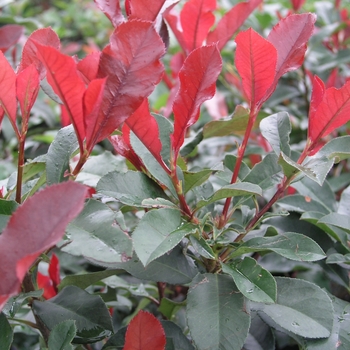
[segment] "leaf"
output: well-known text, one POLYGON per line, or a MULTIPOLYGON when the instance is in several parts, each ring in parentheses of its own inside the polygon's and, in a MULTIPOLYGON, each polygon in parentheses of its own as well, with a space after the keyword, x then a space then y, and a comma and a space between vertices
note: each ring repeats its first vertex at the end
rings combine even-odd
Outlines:
POLYGON ((309 197, 300 195, 289 195, 291 196, 286 196, 278 200, 277 204, 286 210, 290 211, 294 211, 299 213, 310 212, 317 212, 327 214, 330 212, 328 208, 318 201, 309 197))
POLYGON ((18 205, 18 203, 14 201, 10 200, 0 199, 0 231, 1 233, 6 226, 13 212, 17 209, 18 205))
POLYGON ((211 203, 213 203, 221 199, 238 196, 262 195, 262 189, 257 185, 251 183, 245 182, 240 182, 242 183, 237 183, 229 185, 224 186, 213 194, 211 197, 205 200, 201 200, 197 203, 196 210, 211 203))
POLYGON ((184 171, 184 193, 186 193, 194 188, 199 186, 205 182, 210 176, 213 172, 211 169, 202 169, 201 171, 195 172, 184 171))
POLYGON ((316 261, 324 259, 326 256, 318 244, 307 236, 298 233, 290 232, 285 232, 285 233, 270 237, 256 237, 249 240, 240 245, 231 255, 231 257, 239 256, 251 252, 255 252, 272 251, 289 259, 300 261, 316 261))
POLYGON ((55 326, 64 321, 71 320, 75 321, 76 329, 77 333, 74 339, 74 343, 86 343, 95 342, 109 336, 113 330, 110 314, 105 304, 100 296, 90 294, 74 286, 67 286, 55 297, 44 302, 36 300, 33 303, 33 311, 38 318, 42 321, 49 330, 53 330, 55 326))
MULTIPOLYGON (((323 95, 316 98, 314 95, 317 93, 320 94, 320 92, 313 92, 311 105, 309 115, 309 122, 308 137, 314 144, 322 138, 328 135, 337 128, 341 126, 350 120, 350 82, 348 82, 339 89, 332 87, 324 91, 323 95)), ((324 84, 318 78, 314 78, 314 90, 318 91, 317 85, 324 84)))
POLYGON ((101 52, 98 51, 94 51, 86 56, 77 63, 77 69, 81 75, 81 76, 86 84, 90 83, 92 80, 96 79, 98 71, 101 52))
POLYGON ((165 332, 160 322, 156 317, 149 313, 142 310, 140 310, 136 316, 132 319, 127 329, 125 337, 125 343, 124 350, 135 350, 133 349, 144 350, 150 349, 159 350, 164 350, 166 342, 165 332))
POLYGON ((262 37, 252 29, 248 29, 247 31, 240 32, 235 39, 237 45, 235 59, 235 64, 239 74, 242 79, 242 83, 244 91, 248 99, 251 109, 259 107, 266 100, 266 95, 271 86, 274 81, 276 72, 277 54, 276 48, 268 41, 262 37), (268 61, 265 57, 269 57, 268 61))
POLYGON ((107 205, 91 199, 86 205, 82 212, 67 228, 67 237, 71 242, 60 249, 73 255, 82 255, 87 259, 97 264, 104 266, 110 263, 124 261, 128 259, 132 254, 132 241, 128 234, 122 230, 119 226, 115 224, 115 214, 107 205))
POLYGON ((203 42, 207 36, 209 30, 215 22, 215 17, 212 12, 216 7, 216 0, 191 0, 186 2, 180 14, 180 18, 182 30, 182 34, 185 45, 186 51, 189 53, 198 48, 202 46, 203 42))
POLYGON ((10 350, 13 339, 13 332, 12 328, 7 319, 4 313, 0 313, 0 342, 2 350, 10 350))
POLYGON ((224 14, 218 23, 215 29, 208 34, 207 40, 207 44, 218 43, 218 49, 221 51, 229 40, 238 29, 245 21, 248 17, 253 11, 263 0, 249 0, 245 2, 239 3, 232 7, 229 11, 224 14))
POLYGON ((313 33, 314 29, 314 24, 316 20, 316 15, 311 13, 304 13, 302 14, 293 14, 284 18, 273 28, 268 37, 267 40, 273 44, 277 51, 277 58, 275 82, 277 84, 278 79, 287 72, 299 68, 303 62, 306 49, 306 44, 313 33))
POLYGON ((329 214, 324 216, 317 222, 320 223, 326 224, 328 225, 332 225, 341 228, 345 230, 349 233, 350 231, 350 219, 347 215, 343 215, 338 213, 331 213, 329 214))
POLYGON ((194 235, 192 235, 188 238, 190 238, 190 241, 193 247, 197 252, 198 254, 207 259, 211 259, 215 260, 216 257, 214 251, 206 241, 203 237, 198 238, 194 235))
POLYGON ((69 166, 70 160, 73 154, 78 148, 78 143, 77 138, 72 125, 66 127, 59 130, 54 140, 49 147, 46 160, 46 170, 47 184, 50 185, 55 183, 59 183, 68 180, 68 176, 65 176, 67 171, 70 172, 70 168, 69 166))
POLYGON ((40 254, 45 250, 56 244, 62 237, 67 224, 82 210, 86 192, 85 187, 77 183, 71 182, 52 186, 41 191, 25 201, 16 211, 12 216, 7 226, 0 236, 0 272, 3 282, 0 286, 0 310, 10 296, 17 294, 26 272, 40 254))
POLYGON ((72 347, 71 342, 76 334, 76 328, 74 320, 66 320, 54 326, 51 332, 49 337, 48 344, 49 349, 72 350, 73 350, 73 345, 72 347))
POLYGON ((341 195, 338 208, 337 213, 343 215, 350 216, 350 186, 348 186, 348 187, 344 189, 341 195))
POLYGON ((164 46, 162 40, 156 32, 151 22, 147 22, 136 20, 133 20, 122 23, 117 26, 110 39, 110 44, 103 49, 102 53, 97 78, 107 78, 101 109, 98 117, 94 124, 89 124, 86 129, 87 149, 92 149, 93 145, 107 137, 117 128, 140 106, 143 101, 153 90, 155 85, 160 81, 163 71, 163 67, 160 60, 164 53, 164 46))
POLYGON ((256 260, 246 256, 242 261, 232 263, 228 265, 222 263, 222 268, 223 272, 229 274, 233 279, 237 287, 244 296, 252 301, 266 303, 273 303, 276 301, 277 293, 276 281, 270 272, 269 272, 257 264, 256 260))
POLYGON ((291 152, 289 142, 290 142, 291 124, 289 118, 289 114, 286 112, 279 112, 263 119, 260 123, 260 128, 261 132, 264 137, 270 144, 273 149, 278 157, 280 154, 282 152, 289 157, 291 152))
POLYGON ((101 0, 94 0, 97 6, 107 17, 110 20, 114 27, 116 27, 125 20, 121 10, 119 1, 101 0))
POLYGON ((73 58, 60 53, 57 49, 47 46, 43 46, 36 43, 38 56, 41 59, 47 70, 47 78, 54 91, 59 97, 65 106, 76 133, 81 151, 84 149, 83 142, 85 135, 85 131, 83 111, 83 97, 85 90, 85 85, 78 73, 75 62, 73 58))
POLYGON ((215 93, 215 84, 222 67, 222 62, 220 54, 215 45, 211 45, 198 48, 190 53, 186 59, 183 66, 179 72, 180 88, 173 104, 174 120, 174 132, 171 137, 173 153, 176 160, 180 148, 183 143, 187 129, 198 120, 201 104, 205 101, 213 97, 215 93))
POLYGON ((3 25, 0 29, 0 51, 5 52, 12 46, 16 44, 24 32, 24 27, 20 25, 12 24, 6 24, 8 25, 3 25))
POLYGON ((193 341, 198 349, 204 349, 213 350, 220 349, 241 350, 248 333, 250 322, 250 315, 245 312, 245 304, 243 295, 239 293, 231 277, 224 275, 223 274, 198 274, 191 283, 187 298, 187 322, 193 341))
POLYGON ((111 172, 101 178, 97 185, 96 190, 100 193, 116 199, 125 204, 135 206, 141 205, 144 199, 153 198, 166 198, 166 197, 162 189, 152 180, 144 174, 139 172, 129 171, 125 173, 111 172))
POLYGON ((277 302, 274 304, 256 304, 252 305, 253 309, 259 310, 259 314, 265 314, 281 327, 295 334, 309 338, 327 338, 330 334, 333 324, 333 309, 331 301, 326 293, 319 287, 307 281, 295 279, 276 277, 277 287, 277 302))
MULTIPOLYGON (((161 321, 162 326, 165 332, 166 338, 167 343, 166 344, 165 350, 174 350, 178 349, 185 350, 194 350, 193 346, 189 340, 183 333, 180 327, 173 322, 169 321, 161 321)), ((165 298, 161 299, 164 300, 165 298)))
MULTIPOLYGON (((128 17, 129 20, 134 19, 141 19, 153 22, 156 21, 157 17, 164 12, 165 8, 169 6, 169 0, 154 0, 152 1, 136 0, 129 1, 130 10, 130 14, 128 17)), ((170 1, 170 3, 174 3, 176 1, 170 1)))
POLYGON ((340 137, 334 138, 331 140, 318 151, 316 156, 322 158, 322 157, 326 157, 329 159, 334 159, 335 164, 342 160, 350 158, 350 135, 340 137))

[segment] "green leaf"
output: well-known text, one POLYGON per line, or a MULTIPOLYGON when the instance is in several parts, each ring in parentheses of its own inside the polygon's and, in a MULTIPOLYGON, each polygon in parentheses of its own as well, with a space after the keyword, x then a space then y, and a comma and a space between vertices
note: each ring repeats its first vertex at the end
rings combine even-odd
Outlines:
POLYGON ((184 193, 186 193, 192 189, 202 184, 209 178, 213 171, 209 169, 204 169, 198 172, 193 172, 185 171, 183 172, 184 176, 184 193))
POLYGON ((178 326, 174 323, 170 321, 161 321, 162 326, 165 332, 166 338, 166 345, 165 350, 195 350, 193 346, 188 339, 183 333, 180 327, 178 326))
POLYGON ((142 201, 140 206, 142 207, 149 208, 164 208, 180 210, 178 206, 172 202, 168 200, 161 198, 154 198, 156 199, 151 198, 147 198, 142 201))
POLYGON ((289 136, 291 132, 291 125, 288 112, 279 112, 263 119, 260 123, 260 129, 262 134, 265 138, 270 144, 277 156, 282 152, 289 157, 291 152, 289 144, 290 140, 289 136))
POLYGON ((185 157, 189 155, 194 151, 197 146, 203 139, 203 133, 201 129, 194 137, 186 139, 184 144, 181 149, 180 152, 181 157, 185 157))
POLYGON ((67 226, 67 237, 70 243, 60 248, 64 251, 73 255, 81 255, 94 263, 106 266, 110 263, 124 261, 132 255, 132 241, 128 234, 115 224, 115 214, 108 206, 100 202, 93 200, 89 200, 84 209, 78 217, 67 226))
POLYGON ((101 193, 110 197, 114 198, 123 203, 132 206, 136 206, 140 205, 144 199, 161 197, 162 198, 166 197, 163 190, 152 180, 144 174, 139 172, 129 171, 125 173, 112 172, 102 177, 98 183, 96 188, 97 192, 101 193))
POLYGON ((350 265, 350 253, 344 255, 339 253, 335 253, 330 255, 329 255, 326 261, 327 264, 346 264, 350 265))
POLYGON ((210 137, 225 136, 235 134, 242 134, 246 129, 248 124, 249 118, 249 110, 245 108, 241 105, 237 105, 235 109, 234 113, 229 117, 223 120, 212 121, 206 124, 203 128, 203 136, 205 139, 210 137))
POLYGON ((15 317, 16 313, 20 310, 22 306, 25 302, 28 303, 28 298, 39 298, 43 295, 43 290, 36 290, 38 291, 34 291, 26 293, 20 293, 17 295, 10 298, 5 305, 2 311, 8 316, 12 317, 11 318, 15 317))
POLYGON ((179 210, 169 209, 156 209, 148 212, 144 215, 132 235, 134 243, 135 252, 140 259, 144 266, 148 265, 153 260, 163 255, 173 248, 188 234, 196 229, 194 225, 188 224, 181 226, 181 216, 179 210))
MULTIPOLYGON (((229 184, 230 183, 232 178, 232 174, 236 165, 237 160, 237 156, 229 154, 225 156, 224 160, 224 164, 231 172, 230 177, 228 180, 229 184)), ((239 174, 239 179, 243 179, 244 178, 249 174, 250 170, 250 169, 246 163, 242 162, 240 167, 239 174)))
POLYGON ((7 318, 4 313, 0 313, 0 341, 1 349, 4 350, 10 350, 13 339, 13 332, 12 328, 7 319, 7 318))
POLYGON ((236 249, 230 256, 233 257, 252 252, 272 251, 289 259, 300 261, 317 261, 325 258, 326 256, 317 243, 308 237, 299 233, 289 232, 270 237, 255 237, 245 242, 236 249))
POLYGON ((316 155, 318 157, 326 157, 329 159, 334 159, 335 164, 342 160, 350 158, 350 135, 345 135, 347 136, 338 137, 333 139, 320 149, 316 155))
POLYGON ((65 175, 66 171, 70 171, 69 164, 70 159, 72 155, 78 148, 78 143, 74 129, 72 125, 70 125, 59 130, 55 139, 50 146, 48 150, 46 162, 46 172, 47 184, 50 185, 56 183, 58 183, 69 180, 65 175))
POLYGON ((207 259, 216 259, 215 254, 212 249, 206 241, 202 237, 198 238, 196 236, 192 235, 190 237, 190 241, 193 247, 197 252, 198 254, 207 259))
POLYGON ((162 313, 167 319, 171 320, 172 318, 180 308, 187 304, 184 302, 177 302, 164 297, 161 300, 161 302, 158 308, 158 311, 162 313))
POLYGON ((185 284, 190 283, 194 276, 199 272, 193 261, 188 256, 184 255, 181 247, 177 246, 168 254, 166 254, 153 261, 145 267, 144 267, 139 258, 135 254, 129 261, 122 263, 112 263, 107 266, 114 268, 123 269, 135 277, 144 280, 150 280, 156 282, 164 282, 172 284, 185 284))
POLYGON ((338 208, 337 213, 343 215, 350 216, 350 186, 349 186, 345 189, 344 189, 341 195, 338 208))
POLYGON ((88 343, 100 340, 110 335, 113 330, 111 319, 109 312, 101 297, 90 294, 74 286, 67 286, 56 296, 44 302, 36 300, 33 303, 33 311, 37 317, 39 317, 49 330, 53 330, 55 326, 64 321, 71 320, 75 321, 77 332, 73 342, 78 343, 88 343))
POLYGON ((276 277, 277 287, 277 302, 274 304, 264 304, 258 303, 251 305, 252 308, 259 311, 259 314, 265 314, 270 318, 278 325, 284 329, 300 336, 310 338, 325 338, 329 337, 333 324, 333 309, 331 301, 327 294, 319 287, 311 283, 304 280, 276 277))
POLYGON ((102 348, 102 350, 122 350, 124 349, 125 339, 125 335, 127 330, 127 326, 120 328, 114 335, 110 337, 106 343, 102 348))
POLYGON ((190 286, 187 299, 187 322, 193 341, 198 349, 216 350, 220 349, 241 350, 248 333, 250 322, 250 315, 245 312, 244 296, 240 294, 230 276, 206 273, 208 274, 198 274, 193 280, 190 286))
POLYGON ((294 211, 299 213, 310 212, 317 212, 327 214, 330 212, 328 208, 318 201, 307 196, 297 195, 292 195, 281 198, 277 203, 277 204, 287 211, 294 211))
POLYGON ((340 228, 350 233, 350 219, 348 216, 336 213, 331 213, 327 215, 322 217, 318 222, 319 223, 323 223, 328 225, 332 225, 340 228))
POLYGON ((76 330, 75 321, 71 320, 66 320, 54 326, 51 332, 49 337, 48 344, 49 349, 62 350, 73 350, 71 343, 76 334, 76 330))
POLYGON ((0 199, 0 231, 1 233, 6 226, 13 212, 17 209, 18 205, 19 204, 15 201, 0 199))
POLYGON ((173 132, 173 125, 168 119, 161 115, 155 113, 151 113, 154 117, 157 122, 159 130, 159 137, 162 145, 161 156, 165 163, 168 164, 170 159, 171 145, 170 136, 173 132))
POLYGON ((255 259, 246 256, 242 261, 232 263, 228 265, 222 264, 222 268, 223 272, 229 274, 233 279, 237 287, 244 296, 249 299, 256 302, 273 303, 276 301, 276 295, 277 291, 276 286, 276 282, 273 276, 266 270, 259 265, 257 263, 255 259))
POLYGON ((233 184, 224 186, 213 194, 212 196, 205 200, 202 200, 197 203, 196 209, 199 209, 207 205, 215 202, 222 199, 230 197, 241 196, 246 196, 257 195, 262 196, 262 190, 259 186, 252 183, 246 182, 241 182, 233 184))
POLYGON ((73 285, 80 288, 81 289, 85 289, 89 286, 94 284, 105 278, 116 275, 116 274, 120 273, 120 270, 114 270, 116 269, 112 270, 108 270, 90 273, 88 273, 80 275, 69 275, 63 278, 61 282, 58 286, 58 290, 60 291, 65 287, 71 285, 73 285))

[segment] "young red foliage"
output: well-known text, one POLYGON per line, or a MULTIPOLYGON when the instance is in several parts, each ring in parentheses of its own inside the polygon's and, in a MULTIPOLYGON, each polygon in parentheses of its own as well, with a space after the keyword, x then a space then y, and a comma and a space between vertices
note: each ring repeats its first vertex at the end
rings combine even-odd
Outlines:
POLYGON ((63 237, 66 226, 69 222, 78 215, 83 208, 86 194, 86 190, 85 186, 72 182, 67 182, 48 187, 29 198, 19 207, 11 217, 6 227, 0 236, 0 274, 2 278, 2 282, 0 285, 0 311, 9 297, 18 293, 20 288, 20 285, 27 271, 41 253, 54 245, 63 237))
POLYGON ((262 37, 252 29, 247 30, 239 33, 236 38, 237 48, 236 47, 235 64, 237 69, 242 79, 243 88, 250 104, 251 109, 260 107, 265 100, 264 97, 274 81, 275 77, 277 57, 277 52, 275 48, 272 44, 262 37))
POLYGON ((179 73, 180 88, 174 102, 173 108, 174 118, 174 131, 171 138, 174 159, 176 159, 181 146, 183 143, 187 129, 196 122, 199 116, 200 108, 201 104, 214 96, 216 88, 216 81, 221 71, 222 65, 221 57, 216 45, 210 45, 201 47, 191 52, 186 59, 182 68, 179 73))
POLYGON ((107 17, 110 20, 114 27, 118 26, 118 25, 124 21, 124 17, 121 10, 120 5, 120 1, 118 0, 94 0, 97 6, 107 17))
POLYGON ((7 24, 9 25, 5 25, 0 28, 0 49, 3 53, 9 49, 9 48, 17 43, 21 36, 24 32, 24 27, 14 24, 7 24))
POLYGON ((294 11, 299 11, 301 7, 302 7, 305 2, 305 0, 291 0, 291 3, 294 11))
POLYGON ((149 313, 142 310, 140 310, 136 316, 132 319, 127 329, 125 337, 125 341, 124 350, 164 350, 166 343, 166 339, 164 330, 160 322, 156 317, 149 313))
POLYGON ((45 299, 49 299, 57 295, 58 290, 57 288, 61 280, 60 275, 60 270, 58 257, 54 254, 53 253, 50 262, 48 272, 48 276, 44 275, 39 272, 37 274, 37 280, 38 288, 44 290, 43 296, 45 299))
POLYGON ((251 0, 246 2, 241 2, 235 5, 232 9, 225 13, 213 31, 209 32, 207 39, 207 44, 217 43, 219 50, 221 51, 228 41, 254 10, 263 0, 251 0))
POLYGON ((97 77, 98 70, 101 53, 101 52, 97 51, 88 55, 78 62, 77 65, 78 72, 81 73, 81 77, 86 84, 90 83, 89 82, 97 77))
POLYGON ((126 2, 128 2, 128 6, 130 14, 128 18, 130 19, 128 20, 135 19, 141 19, 154 22, 161 11, 163 6, 166 1, 167 0, 130 0, 126 2))

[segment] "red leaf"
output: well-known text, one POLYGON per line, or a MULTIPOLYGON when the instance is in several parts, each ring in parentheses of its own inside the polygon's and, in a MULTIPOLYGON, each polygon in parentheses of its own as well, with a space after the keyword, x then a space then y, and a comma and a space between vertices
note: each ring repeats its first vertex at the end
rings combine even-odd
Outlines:
POLYGON ((55 289, 53 285, 53 283, 50 277, 42 274, 39 271, 37 274, 37 284, 39 289, 44 289, 43 296, 45 299, 49 299, 57 295, 57 291, 55 289))
POLYGON ((8 298, 18 293, 25 274, 30 267, 41 253, 54 245, 61 239, 64 234, 65 229, 69 222, 78 215, 83 208, 86 192, 85 186, 72 182, 66 182, 48 187, 26 200, 16 211, 11 217, 7 226, 0 236, 0 274, 2 283, 0 285, 0 311, 8 298))
POLYGON ((60 269, 59 260, 57 256, 53 253, 50 260, 49 269, 48 268, 49 275, 53 283, 54 287, 57 287, 59 284, 61 280, 60 273, 60 269))
POLYGON ((337 128, 341 126, 350 120, 350 80, 342 87, 338 89, 332 87, 324 90, 324 83, 317 77, 315 76, 309 116, 309 122, 308 137, 315 145, 319 142, 321 138, 325 137, 337 128))
POLYGON ((154 117, 150 114, 149 109, 148 100, 146 98, 140 106, 125 122, 134 133, 141 141, 147 148, 155 158, 163 167, 166 166, 161 156, 162 145, 159 136, 159 130, 157 122, 154 117))
POLYGON ((284 74, 289 71, 299 68, 303 62, 306 49, 306 44, 313 32, 316 19, 316 15, 309 13, 302 14, 297 14, 291 15, 283 19, 273 28, 268 37, 267 40, 273 44, 277 51, 277 56, 276 75, 275 79, 277 85, 277 80, 284 74))
POLYGON ((190 52, 198 47, 202 46, 203 42, 207 36, 210 28, 214 24, 215 20, 215 16, 212 12, 216 7, 216 0, 190 0, 185 3, 181 12, 180 17, 184 41, 187 52, 190 52))
POLYGON ((5 25, 0 28, 0 51, 4 52, 9 48, 17 43, 24 31, 24 27, 23 27, 19 25, 11 24, 7 24, 9 25, 5 25))
POLYGON ((19 102, 21 111, 22 119, 22 132, 26 132, 30 112, 36 99, 38 94, 40 81, 38 72, 34 65, 32 64, 17 74, 16 85, 17 98, 19 102))
POLYGON ((174 153, 174 158, 176 159, 180 148, 183 143, 187 128, 196 122, 199 116, 200 107, 203 102, 213 97, 215 93, 216 83, 217 78, 220 73, 222 65, 221 57, 216 45, 210 45, 201 47, 191 52, 185 61, 183 66, 179 73, 180 87, 173 106, 174 118, 174 132, 172 136, 172 146, 174 153))
POLYGON ((87 85, 89 82, 97 77, 98 69, 101 53, 102 52, 93 52, 81 60, 77 63, 77 68, 80 73, 83 80, 87 85))
POLYGON ((236 40, 237 46, 236 50, 235 63, 237 69, 242 79, 242 83, 244 91, 249 101, 251 108, 259 107, 264 100, 264 98, 268 90, 271 86, 275 77, 275 70, 277 59, 277 52, 273 45, 253 30, 249 28, 247 31, 241 32, 237 35, 236 40))
POLYGON ((104 13, 111 22, 112 23, 114 27, 116 27, 125 20, 121 10, 120 5, 120 1, 118 0, 94 0, 99 9, 104 13))
POLYGON ((40 79, 43 79, 45 76, 45 69, 42 62, 40 60, 37 55, 37 50, 36 43, 38 43, 45 46, 49 46, 58 49, 60 48, 60 41, 56 33, 50 28, 42 28, 44 29, 39 29, 33 32, 28 39, 23 49, 22 56, 19 69, 19 72, 23 70, 32 64, 34 64, 40 74, 40 79))
POLYGON ((294 11, 299 11, 301 7, 302 7, 305 2, 305 0, 291 0, 291 1, 293 8, 294 11))
POLYGON ((230 11, 226 12, 217 25, 215 29, 208 34, 207 42, 208 44, 217 42, 220 52, 226 44, 233 35, 244 22, 253 11, 263 0, 251 0, 247 2, 243 2, 239 3, 233 7, 230 11))
POLYGON ((129 9, 130 13, 129 20, 132 19, 141 19, 149 21, 155 21, 163 6, 166 0, 130 0, 129 3, 129 9))
POLYGON ((2 52, 0 52, 0 103, 5 112, 12 121, 12 125, 15 125, 16 121, 17 111, 16 88, 16 75, 13 69, 7 60, 2 52))
POLYGON ((107 137, 127 119, 140 105, 145 97, 146 97, 154 90, 154 86, 160 81, 163 72, 163 68, 160 59, 164 53, 164 46, 162 40, 156 32, 151 22, 133 20, 122 24, 117 27, 111 37, 111 43, 102 52, 98 75, 99 78, 108 77, 102 103, 102 107, 97 122, 93 125, 87 125, 86 134, 88 150, 93 145, 107 137))
POLYGON ((125 345, 123 350, 164 350, 166 343, 166 339, 164 330, 160 322, 156 317, 149 313, 141 310, 131 321, 127 329, 125 337, 125 345))
POLYGON ((58 95, 65 106, 76 131, 81 151, 83 148, 83 141, 85 137, 85 130, 83 114, 83 97, 85 90, 85 85, 81 79, 77 71, 76 64, 73 58, 60 53, 57 49, 47 46, 43 46, 36 43, 37 49, 37 54, 45 66, 47 71, 47 79, 56 94, 58 95))

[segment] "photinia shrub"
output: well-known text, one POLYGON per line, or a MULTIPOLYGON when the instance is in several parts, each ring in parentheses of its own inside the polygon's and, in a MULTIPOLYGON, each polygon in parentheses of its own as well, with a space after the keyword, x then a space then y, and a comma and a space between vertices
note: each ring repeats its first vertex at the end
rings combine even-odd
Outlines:
POLYGON ((349 171, 350 145, 347 124, 350 120, 349 55, 350 22, 347 10, 337 1, 333 7, 329 2, 314 4, 315 13, 304 11, 305 1, 291 1, 287 10, 281 3, 274 13, 262 0, 249 0, 230 7, 214 0, 191 0, 185 1, 95 0, 96 9, 101 10, 111 22, 109 43, 100 51, 89 52, 82 58, 65 54, 59 38, 51 27, 38 29, 29 35, 23 47, 18 67, 14 69, 9 50, 23 36, 24 28, 16 24, 0 27, 0 115, 5 135, 11 127, 18 148, 17 171, 2 180, 0 207, 0 271, 0 339, 1 349, 109 349, 193 349, 266 350, 294 348, 307 349, 348 349, 350 345, 349 233, 350 183, 349 171), (47 150, 32 160, 25 154, 32 139, 32 118, 42 99, 50 100, 60 112, 62 125, 47 150))

